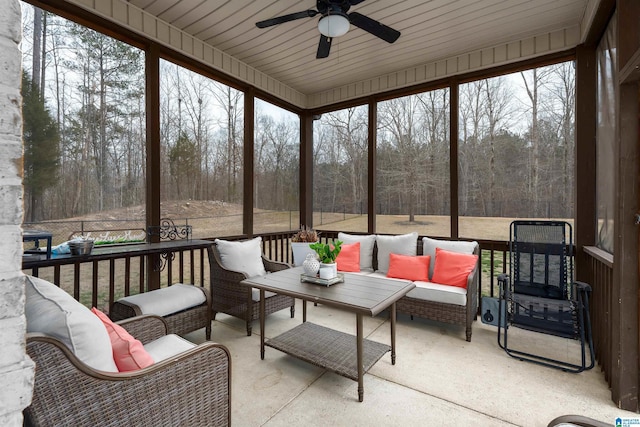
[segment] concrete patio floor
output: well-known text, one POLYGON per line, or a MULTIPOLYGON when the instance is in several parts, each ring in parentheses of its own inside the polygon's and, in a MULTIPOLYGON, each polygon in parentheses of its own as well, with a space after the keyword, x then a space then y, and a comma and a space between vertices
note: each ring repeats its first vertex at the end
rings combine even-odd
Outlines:
MULTIPOLYGON (((496 328, 482 324, 479 320, 474 324, 472 342, 465 342, 463 328, 429 321, 399 314, 397 325, 397 362, 392 366, 390 352, 383 356, 364 377, 364 402, 357 402, 357 382, 319 368, 267 347, 264 361, 260 359, 259 322, 254 322, 253 336, 247 337, 244 323, 234 318, 219 314, 213 324, 212 340, 227 345, 232 355, 232 426, 386 426, 399 425, 432 426, 547 426, 548 422, 560 415, 575 414, 587 416, 613 425, 617 417, 637 418, 638 414, 618 409, 611 400, 609 388, 599 367, 579 374, 567 373, 510 358, 496 343, 496 328)), ((327 307, 308 304, 308 321, 350 333, 355 333, 355 315, 327 307)), ((540 345, 548 350, 566 354, 577 354, 579 347, 575 342, 511 328, 509 338, 524 345, 540 345)), ((272 337, 299 324, 302 318, 302 302, 296 301, 296 317, 292 320, 287 309, 267 317, 265 336, 272 337)), ((377 317, 364 319, 365 338, 390 344, 390 324, 385 313, 377 317)), ((205 333, 202 329, 186 336, 194 342, 203 342, 205 333)))

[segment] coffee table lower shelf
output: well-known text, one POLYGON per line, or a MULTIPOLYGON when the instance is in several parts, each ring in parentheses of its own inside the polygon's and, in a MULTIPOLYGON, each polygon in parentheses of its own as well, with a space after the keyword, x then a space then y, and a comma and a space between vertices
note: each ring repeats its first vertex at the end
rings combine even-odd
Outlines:
MULTIPOLYGON (((265 342, 265 345, 274 348, 299 359, 326 369, 358 382, 357 355, 357 340, 356 336, 331 329, 308 322, 304 323, 265 342)), ((363 339, 363 362, 364 372, 368 371, 385 353, 391 350, 391 346, 373 341, 363 339)))

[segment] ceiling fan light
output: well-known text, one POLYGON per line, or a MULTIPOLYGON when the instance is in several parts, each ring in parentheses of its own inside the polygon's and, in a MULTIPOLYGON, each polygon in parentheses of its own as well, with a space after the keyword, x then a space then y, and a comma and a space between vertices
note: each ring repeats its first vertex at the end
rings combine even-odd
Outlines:
POLYGON ((321 34, 327 37, 332 38, 341 36, 345 34, 349 31, 350 26, 348 17, 346 15, 339 13, 341 14, 333 14, 325 16, 320 19, 318 23, 318 29, 321 34))

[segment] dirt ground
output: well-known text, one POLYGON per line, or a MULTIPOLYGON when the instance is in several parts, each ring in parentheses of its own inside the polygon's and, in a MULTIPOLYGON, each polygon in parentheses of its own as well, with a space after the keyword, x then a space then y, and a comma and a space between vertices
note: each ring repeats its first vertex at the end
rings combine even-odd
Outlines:
MULTIPOLYGON (((242 234, 242 210, 240 206, 217 201, 183 201, 179 202, 163 202, 162 207, 162 216, 174 219, 177 224, 187 223, 193 227, 193 238, 205 238, 229 236, 242 234)), ((54 232, 54 245, 68 239, 70 229, 80 229, 80 222, 84 220, 83 229, 109 229, 144 228, 144 208, 137 207, 103 212, 70 219, 71 223, 54 222, 41 224, 41 228, 54 232)), ((450 237, 450 218, 446 216, 416 216, 414 222, 409 222, 406 215, 378 215, 376 219, 377 233, 401 234, 416 231, 421 235, 440 237, 450 237)), ((459 217, 459 233, 461 238, 484 240, 508 240, 510 218, 459 217)), ((112 279, 115 285, 114 300, 125 295, 124 285, 125 275, 124 261, 115 264, 114 278, 110 279, 109 274, 110 267, 108 262, 96 263, 98 306, 106 312, 112 302, 109 297, 109 284, 112 279)), ((314 214, 315 229, 351 232, 367 232, 367 216, 324 212, 314 214)), ((299 212, 279 212, 254 210, 254 226, 256 233, 289 231, 299 228, 299 212)), ((93 292, 94 263, 81 264, 80 275, 80 301, 90 306, 93 292)), ((61 286, 73 295, 74 266, 62 266, 60 270, 61 286)), ((137 293, 140 267, 133 259, 130 274, 132 286, 131 293, 137 293)), ((53 281, 54 268, 40 268, 39 277, 53 281)), ((179 260, 177 256, 172 265, 173 275, 171 282, 177 282, 179 260)), ((490 282, 490 271, 483 258, 483 281, 490 282)), ((196 283, 201 282, 199 261, 196 256, 195 275, 196 283)), ((169 279, 165 268, 161 282, 166 285, 169 279)), ((204 281, 208 282, 208 271, 206 267, 204 281)), ((190 277, 188 261, 185 275, 190 277)))
MULTIPOLYGON (((170 201, 161 203, 161 216, 174 219, 177 224, 188 224, 193 226, 193 238, 219 237, 242 234, 242 206, 219 201, 170 201)), ((37 228, 52 231, 54 235, 54 245, 67 240, 72 230, 144 228, 145 209, 141 207, 130 207, 90 214, 61 221, 53 221, 39 224, 37 228)), ((376 231, 380 233, 400 234, 415 231, 422 235, 438 237, 450 237, 450 216, 417 215, 414 222, 408 222, 408 215, 377 215, 376 220, 376 231)), ((509 240, 509 224, 515 218, 481 217, 460 216, 459 221, 459 234, 461 238, 496 240, 509 240)), ((271 211, 254 209, 254 229, 256 233, 277 232, 299 229, 299 211, 271 211)), ((334 230, 367 232, 367 215, 317 212, 314 215, 314 227, 320 230, 334 230)))

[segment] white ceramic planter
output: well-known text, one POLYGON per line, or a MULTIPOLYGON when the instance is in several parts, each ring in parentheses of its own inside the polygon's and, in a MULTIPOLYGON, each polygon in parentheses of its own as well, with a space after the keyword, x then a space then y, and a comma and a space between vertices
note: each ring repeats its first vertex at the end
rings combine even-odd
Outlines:
POLYGON ((325 279, 328 280, 337 277, 337 263, 326 264, 324 263, 320 263, 319 276, 321 279, 325 279))
POLYGON ((302 266, 306 258, 307 254, 311 253, 314 254, 316 253, 308 246, 312 243, 302 242, 291 242, 291 246, 293 255, 294 266, 302 266))

